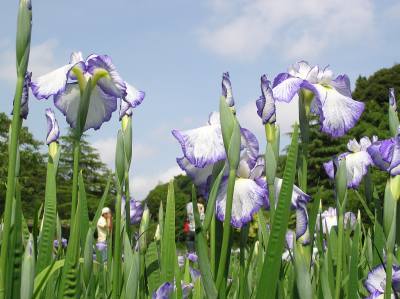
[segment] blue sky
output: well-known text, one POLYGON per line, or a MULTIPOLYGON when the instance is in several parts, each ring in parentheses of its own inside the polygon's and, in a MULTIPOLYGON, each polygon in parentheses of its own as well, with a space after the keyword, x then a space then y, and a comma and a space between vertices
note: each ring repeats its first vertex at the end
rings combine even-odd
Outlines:
MULTIPOLYGON (((180 148, 170 133, 171 129, 187 129, 199 126, 206 121, 209 113, 218 108, 221 75, 225 70, 230 72, 239 118, 242 126, 250 128, 262 139, 263 128, 257 116, 254 101, 259 95, 259 78, 265 72, 270 78, 285 70, 291 64, 303 58, 313 64, 330 65, 336 74, 347 73, 353 81, 359 75, 369 75, 381 67, 389 67, 399 61, 400 38, 400 2, 393 0, 349 0, 345 1, 289 0, 272 1, 266 0, 144 1, 121 0, 107 1, 67 1, 33 0, 33 29, 30 67, 34 78, 68 62, 70 53, 79 49, 85 56, 94 53, 110 55, 123 78, 146 93, 145 102, 134 111, 134 154, 131 172, 131 188, 135 197, 142 198, 157 182, 164 182, 180 171, 174 159, 181 154, 180 148)), ((17 1, 5 1, 0 12, 0 110, 9 113, 11 109, 15 78, 15 61, 14 48, 17 1)), ((104 161, 113 168, 114 142, 119 123, 116 112, 112 119, 98 131, 88 131, 89 139, 99 150, 104 161)), ((31 96, 30 101, 30 115, 25 123, 39 140, 45 140, 46 124, 44 109, 53 105, 51 100, 39 102, 31 96)), ((290 126, 297 118, 297 103, 278 105, 278 120, 284 133, 290 131, 290 126)), ((57 113, 62 132, 66 132, 67 125, 61 113, 57 113)))

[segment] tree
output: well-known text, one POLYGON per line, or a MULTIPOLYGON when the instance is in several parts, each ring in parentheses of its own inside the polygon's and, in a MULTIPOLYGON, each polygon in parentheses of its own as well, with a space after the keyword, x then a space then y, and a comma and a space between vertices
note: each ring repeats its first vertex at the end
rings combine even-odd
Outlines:
MULTIPOLYGON (((317 191, 317 182, 319 182, 319 186, 323 186, 325 190, 322 194, 322 198, 332 204, 333 198, 332 184, 328 178, 321 164, 327 161, 333 156, 346 150, 347 141, 353 138, 359 139, 364 136, 370 136, 376 135, 381 139, 390 137, 388 123, 388 91, 390 87, 394 87, 397 95, 399 95, 400 87, 400 63, 390 68, 386 68, 379 70, 369 77, 360 76, 356 81, 355 89, 353 93, 353 98, 365 102, 365 109, 357 125, 344 136, 336 139, 331 138, 325 134, 319 132, 319 125, 313 125, 311 129, 310 139, 311 143, 309 147, 310 153, 309 157, 308 184, 310 187, 308 191, 311 195, 315 195, 317 191)), ((377 169, 371 169, 372 173, 372 180, 380 198, 383 196, 384 187, 386 183, 387 174, 377 169)), ((353 192, 350 192, 349 207, 353 209, 362 208, 359 204, 353 192)), ((363 183, 359 189, 363 191, 363 183)), ((372 203, 369 204, 373 207, 372 203)))
MULTIPOLYGON (((86 139, 87 135, 83 135, 81 141, 80 169, 82 170, 87 198, 89 213, 91 217, 94 215, 108 179, 112 173, 101 160, 99 154, 96 149, 92 147, 86 139)), ((58 168, 57 181, 57 191, 58 211, 61 219, 70 219, 72 188, 73 164, 73 131, 69 129, 68 133, 60 138, 61 152, 58 168)), ((112 206, 114 202, 112 199, 116 192, 113 184, 112 184, 106 204, 112 206)))
MULTIPOLYGON (((184 221, 187 217, 186 212, 186 204, 191 201, 191 196, 192 180, 188 177, 184 175, 179 175, 174 178, 175 203, 176 227, 176 235, 178 239, 182 239, 184 221)), ((152 220, 158 221, 158 212, 161 201, 165 210, 166 205, 166 201, 168 190, 168 183, 165 184, 161 184, 157 186, 152 190, 149 193, 145 200, 149 208, 152 220)))
MULTIPOLYGON (((21 186, 21 193, 23 213, 26 218, 32 218, 34 213, 35 207, 42 201, 44 197, 46 169, 45 162, 45 157, 41 151, 41 147, 45 144, 35 139, 29 131, 27 127, 23 127, 20 134, 20 174, 19 179, 21 186)), ((6 191, 6 185, 8 166, 8 136, 11 119, 4 113, 0 113, 0 211, 4 211, 4 203, 6 191)))

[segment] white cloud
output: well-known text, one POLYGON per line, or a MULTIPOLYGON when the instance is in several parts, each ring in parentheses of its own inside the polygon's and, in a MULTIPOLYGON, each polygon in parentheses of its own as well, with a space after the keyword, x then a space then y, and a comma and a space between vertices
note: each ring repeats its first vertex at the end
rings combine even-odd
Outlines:
POLYGON ((348 43, 355 43, 362 38, 372 34, 374 30, 374 9, 372 0, 349 0, 345 2, 338 0, 325 1, 315 0, 282 0, 278 1, 268 0, 239 1, 229 0, 210 0, 211 16, 208 23, 200 31, 200 40, 203 45, 216 53, 226 57, 242 59, 254 59, 264 51, 279 51, 288 58, 314 58, 322 53, 326 48, 343 46, 348 43))
MULTIPOLYGON (((36 45, 31 46, 30 56, 28 70, 32 72, 34 77, 41 75, 53 69, 57 66, 55 56, 55 50, 58 44, 56 40, 48 40, 36 45)), ((10 43, 6 42, 2 42, 0 45, 0 78, 10 83, 14 83, 16 78, 15 56, 15 52, 12 47, 10 43)))
POLYGON ((130 181, 130 185, 131 193, 138 199, 144 199, 148 192, 159 184, 167 182, 175 176, 179 175, 184 173, 178 166, 172 166, 164 171, 156 173, 152 175, 135 175, 131 177, 130 181))
MULTIPOLYGON (((107 138, 99 139, 93 142, 93 146, 97 149, 100 155, 101 159, 110 169, 114 169, 115 162, 115 158, 116 138, 114 137, 109 137, 107 138)), ((153 156, 157 153, 157 150, 153 147, 149 145, 135 142, 133 144, 133 150, 132 157, 133 161, 147 158, 147 159, 153 156)))

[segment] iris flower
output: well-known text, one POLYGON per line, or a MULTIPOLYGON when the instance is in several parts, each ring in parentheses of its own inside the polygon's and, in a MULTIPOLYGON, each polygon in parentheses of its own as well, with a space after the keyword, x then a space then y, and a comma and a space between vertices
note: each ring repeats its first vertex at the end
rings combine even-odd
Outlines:
MULTIPOLYGON (((323 229, 322 227, 322 229, 324 234, 326 234, 330 232, 331 228, 338 225, 338 223, 337 212, 335 208, 331 207, 329 207, 327 211, 326 209, 323 213, 317 215, 317 221, 316 223, 317 229, 320 229, 320 222, 322 222, 323 229)), ((353 230, 355 226, 356 222, 356 217, 354 213, 350 212, 346 212, 344 215, 344 222, 345 228, 353 230)))
POLYGON ((400 133, 398 135, 392 138, 384 140, 378 141, 373 142, 371 146, 368 147, 367 151, 371 157, 375 165, 382 170, 388 172, 391 176, 395 176, 400 174, 400 133))
POLYGON ((391 105, 395 112, 396 110, 397 112, 397 104, 395 96, 394 88, 389 88, 389 101, 390 107, 391 105))
POLYGON ((233 107, 235 103, 234 102, 233 94, 232 91, 232 87, 229 74, 230 73, 227 72, 223 73, 222 84, 222 95, 224 96, 229 107, 233 107))
MULTIPOLYGON (((348 152, 343 153, 338 156, 339 160, 345 158, 346 162, 347 178, 347 186, 350 188, 357 188, 359 185, 363 177, 367 172, 369 166, 373 164, 372 158, 371 157, 367 150, 373 142, 377 141, 377 137, 373 136, 372 141, 367 137, 362 137, 358 143, 356 139, 350 140, 347 144, 348 152)), ((332 160, 323 164, 326 172, 328 176, 333 180, 335 176, 334 161, 332 160)))
POLYGON ((194 263, 197 262, 198 258, 197 254, 194 252, 188 252, 186 256, 188 260, 189 260, 194 263))
MULTIPOLYGON (((132 197, 130 200, 130 220, 131 224, 139 224, 141 221, 144 210, 144 205, 143 201, 136 200, 132 197)), ((123 217, 125 217, 125 197, 122 197, 121 204, 121 212, 123 217)))
MULTIPOLYGON (((364 283, 365 287, 370 293, 369 299, 383 299, 386 285, 386 272, 384 266, 381 264, 372 269, 368 274, 367 278, 364 283)), ((400 267, 396 265, 393 265, 392 272, 392 287, 399 296, 400 293, 400 267)), ((396 298, 392 292, 391 298, 396 298)))
POLYGON ((125 100, 129 107, 133 106, 133 103, 143 101, 143 94, 136 91, 121 78, 114 65, 111 59, 108 55, 99 55, 93 54, 84 59, 81 52, 72 52, 69 63, 53 71, 38 78, 31 83, 32 91, 36 98, 41 99, 47 99, 53 96, 55 106, 66 116, 66 120, 72 128, 76 128, 80 99, 80 90, 79 81, 91 78, 96 78, 96 84, 91 92, 90 103, 84 131, 92 128, 96 130, 100 128, 103 123, 110 120, 112 114, 117 108, 117 99, 125 100), (100 77, 99 74, 107 74, 100 77))
POLYGON ((288 72, 279 74, 274 80, 273 85, 273 94, 275 99, 279 101, 290 102, 297 93, 301 90, 308 90, 314 94, 314 100, 311 106, 312 112, 319 116, 321 131, 334 137, 338 137, 342 136, 356 124, 364 109, 364 103, 352 99, 350 85, 350 81, 347 75, 340 75, 334 78, 333 73, 328 67, 321 69, 317 66, 312 67, 306 61, 301 61, 289 68, 288 72))
POLYGON ((47 108, 45 111, 45 113, 47 121, 47 133, 46 144, 48 145, 53 142, 55 142, 58 140, 60 133, 59 126, 54 114, 53 110, 51 108, 47 108))
POLYGON ((153 293, 152 298, 153 299, 169 299, 174 289, 174 285, 173 284, 169 282, 165 282, 153 293))
POLYGON ((268 80, 266 75, 261 76, 261 93, 262 93, 258 100, 256 102, 257 109, 257 113, 262 120, 262 121, 264 125, 268 123, 272 124, 276 122, 276 114, 275 99, 274 99, 272 90, 270 86, 270 81, 268 80))

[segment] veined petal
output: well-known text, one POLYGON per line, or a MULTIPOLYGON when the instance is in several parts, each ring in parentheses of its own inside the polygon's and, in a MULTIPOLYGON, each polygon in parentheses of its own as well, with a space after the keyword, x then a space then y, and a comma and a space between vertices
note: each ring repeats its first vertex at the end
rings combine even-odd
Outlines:
MULTIPOLYGON (((274 99, 278 101, 289 102, 291 101, 301 88, 303 84, 304 80, 300 78, 294 77, 286 77, 288 78, 282 81, 278 84, 274 86, 272 90, 274 99)), ((279 82, 276 80, 274 80, 274 82, 279 82)), ((280 75, 282 77, 283 77, 281 73, 280 75)))
POLYGON ((45 110, 45 114, 47 121, 47 133, 46 144, 49 145, 49 144, 58 140, 60 132, 59 130, 59 126, 54 113, 52 109, 48 108, 45 110))
POLYGON ((207 125, 202 127, 190 130, 184 131, 173 130, 172 133, 174 137, 178 140, 181 145, 184 156, 188 159, 190 163, 196 167, 203 168, 208 165, 224 159, 226 158, 225 149, 223 143, 222 134, 220 126, 212 125, 207 125))
MULTIPOLYGON (((268 190, 259 186, 254 180, 250 179, 239 178, 236 179, 233 197, 233 201, 231 223, 235 228, 241 228, 245 224, 251 221, 254 213, 255 213, 264 205, 268 202, 268 190)), ((226 196, 227 188, 227 180, 221 186, 217 196, 216 211, 217 218, 221 221, 223 221, 225 217, 226 196)))
POLYGON ((229 107, 233 107, 234 105, 234 100, 232 91, 232 87, 229 74, 230 73, 226 72, 224 74, 223 72, 222 85, 222 95, 224 96, 229 107))
POLYGON ((70 71, 74 65, 72 64, 67 64, 49 73, 39 77, 35 80, 33 80, 31 84, 31 88, 33 93, 37 99, 46 99, 51 96, 56 95, 63 92, 66 88, 67 81, 68 75, 70 71))
POLYGON ((389 88, 389 105, 395 110, 393 111, 397 111, 397 104, 395 96, 394 88, 389 88))
POLYGON ((297 239, 304 235, 306 233, 308 226, 308 216, 306 207, 305 206, 296 209, 296 237, 297 239))
POLYGON ((121 100, 120 109, 120 121, 124 115, 132 116, 132 109, 137 107, 138 106, 143 102, 145 95, 144 91, 140 91, 133 86, 125 82, 127 95, 121 100))
POLYGON ((319 73, 319 70, 318 66, 311 67, 307 61, 300 61, 290 67, 289 66, 288 73, 292 76, 297 77, 308 81, 312 83, 316 83, 317 77, 319 73))
MULTIPOLYGON (((384 293, 386 284, 386 273, 385 268, 382 264, 373 268, 369 273, 366 280, 365 280, 364 284, 366 288, 371 294, 375 294, 378 292, 382 294, 384 293)), ((400 291, 399 288, 399 283, 400 267, 396 265, 393 265, 392 272, 392 286, 396 292, 400 291)))
POLYGON ((367 150, 373 161, 376 166, 382 170, 389 172, 392 176, 400 174, 400 136, 396 136, 396 137, 389 139, 374 142, 367 150))
POLYGON ((31 85, 31 80, 32 72, 26 72, 24 80, 24 85, 23 85, 20 108, 20 114, 22 118, 27 119, 27 118, 29 111, 29 89, 31 85))
POLYGON ((207 183, 209 178, 212 174, 213 167, 214 165, 212 164, 208 165, 203 168, 199 168, 192 165, 187 158, 183 157, 181 158, 177 158, 177 162, 181 169, 185 171, 190 178, 192 179, 194 184, 199 187, 201 186, 205 186, 207 183))
POLYGON ((241 133, 241 143, 242 147, 241 154, 241 159, 246 160, 249 165, 249 168, 252 169, 256 163, 259 153, 259 145, 258 141, 256 137, 250 130, 243 128, 240 129, 241 133))
POLYGON ((116 68, 112 62, 111 57, 107 55, 97 55, 93 54, 88 57, 86 62, 88 67, 88 71, 93 75, 97 69, 103 69, 107 71, 110 77, 104 77, 98 80, 98 84, 105 93, 114 97, 121 98, 125 97, 127 94, 127 89, 126 85, 124 81, 120 76, 116 69, 116 68))
POLYGON ((350 188, 357 188, 359 185, 362 179, 366 174, 368 170, 368 167, 372 164, 372 160, 369 154, 365 151, 361 151, 354 153, 349 153, 346 157, 347 182, 347 186, 350 188))
POLYGON ((321 128, 322 131, 334 137, 338 137, 342 136, 354 126, 360 117, 364 109, 364 103, 356 101, 349 97, 341 93, 337 89, 317 84, 313 84, 316 94, 316 98, 319 103, 321 128))
MULTIPOLYGON (((292 194, 291 205, 292 209, 303 208, 304 204, 308 203, 311 198, 310 196, 303 192, 300 188, 295 185, 293 185, 293 190, 292 194)), ((275 188, 275 192, 276 204, 279 197, 279 195, 281 188, 283 180, 279 178, 275 178, 274 186, 275 188)))
POLYGON ((260 117, 262 120, 263 124, 270 123, 272 124, 276 122, 276 116, 275 99, 274 99, 272 90, 270 86, 270 81, 266 79, 268 78, 264 74, 261 78, 261 86, 262 94, 258 100, 256 102, 257 109, 257 113, 260 117))
MULTIPOLYGON (((102 124, 110 119, 112 114, 117 108, 117 99, 103 92, 97 85, 92 91, 90 101, 88 113, 84 129, 85 131, 91 128, 96 130, 100 128, 102 124)), ((55 96, 54 101, 55 105, 66 117, 66 119, 72 128, 76 127, 79 108, 80 96, 79 86, 74 82, 73 84, 67 84, 66 90, 62 93, 55 96)))

